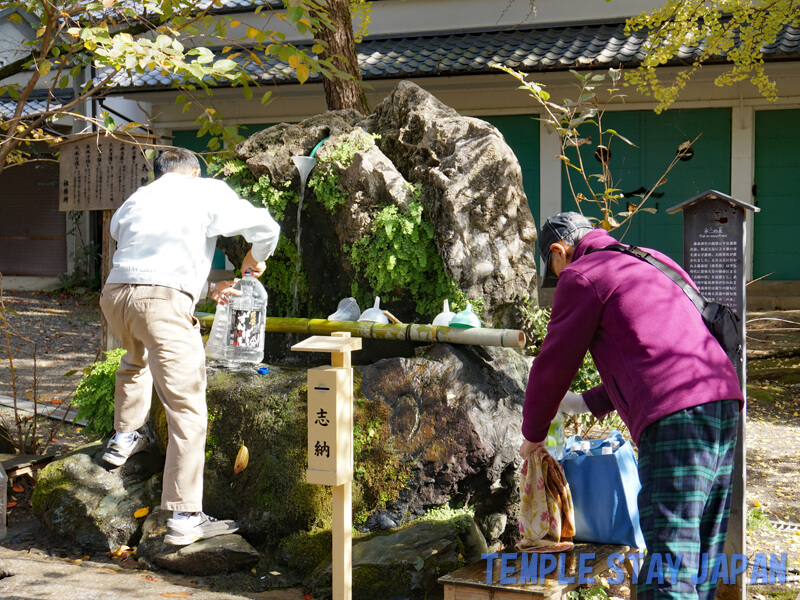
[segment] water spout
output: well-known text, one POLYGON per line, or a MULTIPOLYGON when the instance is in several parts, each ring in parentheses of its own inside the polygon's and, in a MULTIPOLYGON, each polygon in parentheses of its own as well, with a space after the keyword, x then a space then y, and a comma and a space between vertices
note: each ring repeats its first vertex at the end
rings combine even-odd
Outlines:
POLYGON ((301 215, 303 204, 306 182, 309 174, 316 164, 316 159, 312 157, 302 156, 293 156, 292 159, 298 169, 301 181, 300 192, 298 202, 295 243, 297 252, 297 260, 295 278, 293 285, 293 301, 292 316, 296 316, 298 308, 298 292, 299 278, 302 264, 301 233, 301 215))
POLYGON ((298 169, 301 181, 301 197, 309 174, 316 164, 316 159, 312 157, 302 156, 293 156, 292 159, 298 169))

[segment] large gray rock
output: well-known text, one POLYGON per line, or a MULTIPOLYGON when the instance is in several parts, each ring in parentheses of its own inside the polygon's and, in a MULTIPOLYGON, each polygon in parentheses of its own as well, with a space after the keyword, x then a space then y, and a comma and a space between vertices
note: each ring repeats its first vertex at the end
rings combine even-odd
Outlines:
POLYGON ((308 156, 317 144, 326 138, 339 132, 352 131, 354 124, 363 117, 355 111, 332 111, 306 119, 300 124, 280 124, 257 132, 236 147, 237 156, 245 160, 256 177, 266 174, 273 183, 291 181, 299 185, 299 174, 292 160, 292 156, 308 156))
POLYGON ((396 88, 360 125, 370 132, 380 134, 378 145, 409 182, 422 185, 422 199, 436 230, 436 243, 447 271, 470 298, 484 298, 486 321, 502 327, 519 327, 522 323, 518 308, 526 298, 535 296, 536 267, 534 249, 536 230, 523 188, 521 170, 517 159, 496 128, 480 119, 464 117, 412 82, 402 80, 396 88))
MULTIPOLYGON (((465 515, 448 521, 430 521, 414 523, 394 533, 382 535, 354 544, 352 569, 353 585, 353 600, 372 600, 376 598, 406 598, 413 595, 440 593, 441 588, 437 583, 438 577, 480 559, 482 553, 487 551, 486 542, 472 519, 465 515)), ((331 566, 329 561, 315 573, 311 589, 315 597, 330 598, 331 566)))
MULTIPOLYGON (((295 125, 280 124, 257 133, 237 147, 237 156, 246 162, 255 176, 267 174, 274 186, 289 184, 300 192, 299 175, 290 157, 309 154, 319 143, 317 170, 330 168, 346 201, 332 211, 324 206, 326 198, 316 198, 312 190, 306 189, 299 224, 296 207, 289 207, 280 225, 293 246, 300 229, 299 252, 309 291, 303 293, 300 316, 323 317, 333 312, 340 298, 350 296, 352 283, 369 292, 370 286, 360 268, 351 264, 347 248, 371 234, 377 212, 385 206, 407 207, 414 196, 410 185, 418 186, 426 220, 434 226, 434 243, 446 274, 471 300, 482 301, 485 326, 518 328, 524 322, 518 308, 536 295, 534 247, 537 232, 523 189, 519 162, 496 128, 481 120, 462 116, 413 83, 404 81, 363 121, 354 111, 339 111, 320 114, 295 125), (336 156, 342 145, 355 142, 364 149, 345 162, 336 159, 323 168, 321 163, 336 156), (375 136, 374 144, 366 132, 375 136)), ((404 322, 428 322, 437 314, 429 312, 445 298, 428 298, 421 308, 407 288, 382 292, 395 300, 388 308, 404 322)), ((282 305, 280 285, 269 290, 277 305, 282 305)), ((242 254, 226 247, 225 251, 236 261, 242 254)))
POLYGON ((259 562, 259 552, 240 536, 235 534, 220 536, 200 541, 184 546, 172 546, 164 543, 164 536, 167 531, 167 520, 172 515, 170 511, 156 510, 148 515, 143 526, 142 538, 137 548, 138 561, 146 566, 154 565, 182 573, 202 575, 212 575, 250 569, 259 562))
POLYGON ((136 454, 122 467, 114 468, 100 459, 105 447, 105 442, 96 442, 80 449, 64 458, 50 464, 41 472, 32 499, 32 506, 35 514, 48 530, 66 543, 88 550, 99 551, 114 551, 122 545, 135 546, 141 534, 142 519, 136 519, 133 514, 139 509, 152 506, 160 501, 160 473, 163 468, 163 460, 155 447, 150 451, 136 454))
POLYGON ((429 507, 457 501, 476 506, 476 516, 509 511, 517 497, 516 470, 519 464, 517 449, 522 441, 520 428, 529 360, 514 351, 498 348, 482 348, 437 344, 420 358, 387 359, 360 369, 362 378, 361 391, 370 401, 383 403, 389 410, 393 452, 400 453, 404 462, 412 465, 411 477, 400 497, 384 510, 377 511, 366 523, 366 529, 383 528, 385 524, 399 524, 414 515, 422 514, 429 507))

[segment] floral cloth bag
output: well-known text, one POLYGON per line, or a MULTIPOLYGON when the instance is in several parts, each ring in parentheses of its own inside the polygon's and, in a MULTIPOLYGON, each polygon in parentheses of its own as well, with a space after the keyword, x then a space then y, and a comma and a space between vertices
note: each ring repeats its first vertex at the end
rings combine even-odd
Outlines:
POLYGON ((571 493, 561 466, 547 451, 544 447, 540 446, 525 459, 522 466, 520 479, 521 503, 519 518, 519 527, 522 538, 516 545, 519 550, 527 552, 559 552, 569 550, 573 547, 572 538, 575 533, 575 519, 571 493))

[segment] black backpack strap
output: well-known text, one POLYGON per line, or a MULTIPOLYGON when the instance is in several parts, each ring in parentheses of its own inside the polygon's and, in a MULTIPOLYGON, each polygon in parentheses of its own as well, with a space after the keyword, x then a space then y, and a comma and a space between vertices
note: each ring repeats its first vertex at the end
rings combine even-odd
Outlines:
POLYGON ((639 248, 631 245, 627 246, 620 244, 613 244, 603 248, 596 248, 588 250, 585 254, 588 254, 600 251, 614 251, 627 254, 649 263, 666 275, 682 289, 690 299, 702 315, 708 303, 707 299, 691 285, 676 271, 650 254, 639 248))

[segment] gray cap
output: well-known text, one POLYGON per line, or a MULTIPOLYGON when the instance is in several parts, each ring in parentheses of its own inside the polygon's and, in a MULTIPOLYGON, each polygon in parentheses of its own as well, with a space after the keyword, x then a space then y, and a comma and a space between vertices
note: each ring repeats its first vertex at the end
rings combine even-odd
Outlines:
POLYGON ((563 212, 548 218, 541 226, 538 238, 538 244, 543 263, 542 270, 543 275, 540 287, 555 287, 559 278, 552 272, 550 264, 550 245, 569 238, 571 234, 581 229, 593 229, 591 222, 584 216, 576 212, 563 212))

